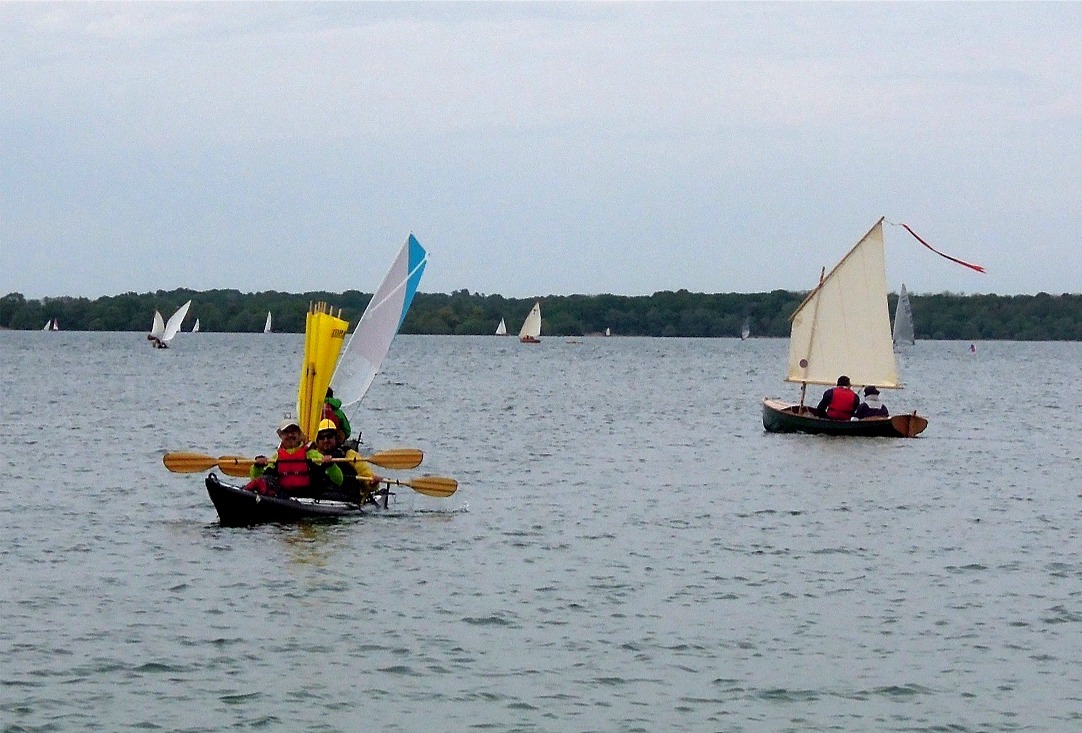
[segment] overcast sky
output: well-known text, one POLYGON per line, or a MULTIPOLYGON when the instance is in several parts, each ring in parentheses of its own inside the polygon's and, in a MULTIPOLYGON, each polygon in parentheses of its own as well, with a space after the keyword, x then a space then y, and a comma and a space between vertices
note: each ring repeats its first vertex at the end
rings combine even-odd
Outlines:
POLYGON ((178 288, 300 291, 374 290, 410 231, 431 253, 422 292, 469 291, 518 297, 564 294, 807 290, 881 217, 908 224, 935 248, 988 268, 983 276, 932 255, 899 226, 886 228, 888 282, 918 293, 1082 293, 1082 3, 486 4, 37 3, 0 5, 0 294, 95 296, 178 288))

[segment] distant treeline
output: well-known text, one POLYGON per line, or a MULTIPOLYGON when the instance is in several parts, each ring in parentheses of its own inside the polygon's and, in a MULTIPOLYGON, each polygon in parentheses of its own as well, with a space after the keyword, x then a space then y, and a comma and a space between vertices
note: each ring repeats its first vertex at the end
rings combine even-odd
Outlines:
MULTIPOLYGON (((583 336, 611 330, 613 335, 675 337, 738 337, 745 318, 749 319, 752 336, 785 337, 789 334, 788 318, 807 293, 778 290, 767 293, 710 294, 663 291, 649 296, 573 295, 516 299, 459 290, 450 294, 418 293, 400 332, 412 334, 461 335, 494 334, 501 317, 514 335, 536 299, 542 302, 543 336, 583 336)), ((235 290, 190 291, 184 290, 131 293, 94 299, 64 297, 29 300, 17 292, 0 298, 0 329, 40 330, 46 322, 56 318, 61 330, 88 331, 149 331, 155 309, 166 318, 188 299, 194 300, 183 329, 189 331, 198 317, 202 331, 235 332, 262 332, 268 310, 273 313, 275 332, 303 332, 309 303, 322 300, 343 311, 343 317, 355 325, 372 295, 354 291, 293 294, 272 291, 246 294, 235 290)), ((997 296, 944 294, 910 295, 917 339, 1082 340, 1082 294, 997 296)), ((891 295, 888 300, 892 315, 897 296, 891 295)))

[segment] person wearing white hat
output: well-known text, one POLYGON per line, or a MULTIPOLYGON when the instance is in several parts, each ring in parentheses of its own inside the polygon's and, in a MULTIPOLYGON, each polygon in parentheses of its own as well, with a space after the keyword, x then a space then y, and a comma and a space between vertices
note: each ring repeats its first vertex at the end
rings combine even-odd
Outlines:
POLYGON ((249 474, 252 480, 247 487, 260 493, 275 494, 279 493, 291 496, 313 496, 322 493, 325 484, 324 476, 332 482, 340 484, 342 480, 341 469, 318 450, 305 444, 303 432, 295 419, 286 418, 279 423, 277 433, 281 441, 277 450, 269 457, 262 455, 256 456, 249 474))

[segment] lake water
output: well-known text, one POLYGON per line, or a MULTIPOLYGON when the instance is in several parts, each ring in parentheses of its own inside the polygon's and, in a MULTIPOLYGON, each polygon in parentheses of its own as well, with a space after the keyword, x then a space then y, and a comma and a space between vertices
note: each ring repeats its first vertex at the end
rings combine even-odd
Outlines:
POLYGON ((441 501, 401 488, 389 512, 329 525, 221 529, 198 474, 170 474, 160 462, 166 450, 251 455, 272 448, 276 420, 292 409, 303 343, 300 334, 182 334, 168 352, 150 349, 142 334, 0 332, 0 463, 6 475, 0 483, 0 730, 13 731, 667 731, 1061 731, 1082 729, 1082 347, 1079 343, 992 343, 921 342, 899 359, 906 390, 883 394, 892 411, 918 409, 931 423, 918 440, 852 439, 763 433, 759 403, 764 395, 795 398, 798 388, 782 383, 786 340, 547 339, 538 347, 499 337, 399 337, 354 421, 371 450, 417 446, 427 453, 422 471, 459 479, 459 492, 441 501))

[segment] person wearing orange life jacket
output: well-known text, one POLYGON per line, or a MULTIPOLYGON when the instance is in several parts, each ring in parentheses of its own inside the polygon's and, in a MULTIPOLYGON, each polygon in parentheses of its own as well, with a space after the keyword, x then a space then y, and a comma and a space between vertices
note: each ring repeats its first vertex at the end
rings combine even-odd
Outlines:
POLYGON ((285 419, 279 424, 277 432, 281 442, 276 452, 269 457, 262 455, 255 457, 249 476, 252 480, 246 488, 260 493, 281 494, 292 496, 318 496, 325 488, 325 477, 332 482, 340 484, 342 479, 341 469, 331 461, 331 456, 326 456, 304 443, 302 430, 294 419, 285 419))
POLYGON ((819 416, 834 420, 847 421, 853 417, 860 403, 859 397, 850 387, 850 380, 848 376, 843 375, 838 378, 836 386, 825 391, 822 399, 814 412, 819 416))

